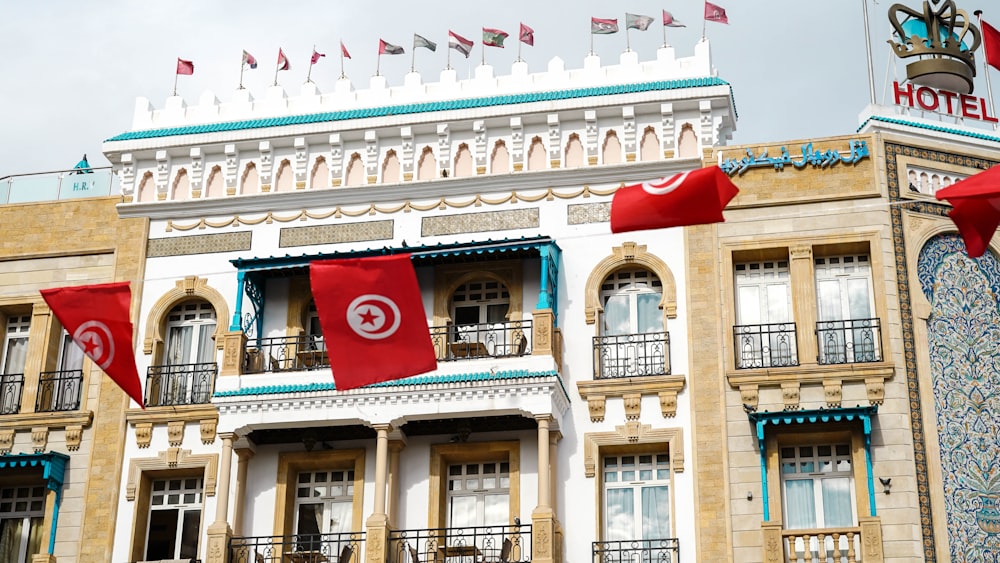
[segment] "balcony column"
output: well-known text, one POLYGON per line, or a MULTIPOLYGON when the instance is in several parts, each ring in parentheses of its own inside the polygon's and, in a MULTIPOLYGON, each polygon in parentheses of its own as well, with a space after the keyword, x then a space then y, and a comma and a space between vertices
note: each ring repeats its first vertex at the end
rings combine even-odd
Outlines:
POLYGON ((223 360, 219 375, 222 376, 239 375, 243 373, 244 361, 246 354, 246 348, 247 338, 245 334, 241 329, 234 331, 229 331, 224 334, 223 360))
POLYGON ((386 497, 388 454, 388 435, 392 428, 390 424, 377 424, 373 426, 377 432, 376 445, 374 512, 368 519, 366 523, 365 558, 369 561, 387 561, 387 548, 388 518, 386 512, 386 497))
POLYGON ((235 450, 238 459, 236 483, 234 490, 235 503, 234 504, 233 533, 239 537, 245 534, 243 527, 247 472, 250 459, 255 455, 255 451, 250 447, 242 447, 235 450))
POLYGON ((45 370, 45 362, 47 345, 52 324, 51 310, 46 303, 36 303, 32 307, 28 338, 28 344, 23 371, 23 379, 21 393, 20 413, 32 413, 36 411, 36 405, 39 388, 40 372, 45 370))
POLYGON ((792 297, 793 318, 796 322, 798 360, 800 365, 817 363, 818 350, 816 337, 817 307, 815 288, 812 247, 807 245, 801 245, 789 248, 790 260, 789 268, 792 297))
POLYGON ((557 533, 557 527, 551 501, 550 486, 551 482, 550 459, 550 436, 549 429, 552 416, 547 414, 535 416, 538 426, 538 504, 532 514, 532 563, 557 563, 555 545, 557 533))
POLYGON ((229 541, 232 535, 232 531, 227 522, 233 442, 238 436, 234 433, 219 433, 222 443, 222 452, 216 489, 216 518, 214 523, 209 526, 207 531, 208 541, 208 547, 206 555, 206 563, 226 563, 229 541))
POLYGON ((394 440, 388 441, 389 457, 389 464, 387 482, 388 487, 387 510, 386 508, 387 520, 391 528, 394 524, 398 517, 397 512, 398 508, 399 490, 400 485, 399 481, 400 473, 399 475, 400 451, 406 447, 406 442, 402 440, 394 440))

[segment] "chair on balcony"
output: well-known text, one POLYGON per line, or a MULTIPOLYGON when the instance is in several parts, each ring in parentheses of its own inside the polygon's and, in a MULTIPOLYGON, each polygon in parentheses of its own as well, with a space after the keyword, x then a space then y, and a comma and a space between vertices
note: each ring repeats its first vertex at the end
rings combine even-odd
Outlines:
POLYGON ((410 559, 410 563, 419 563, 418 553, 415 546, 410 545, 408 548, 410 559))
POLYGON ((349 563, 353 555, 353 547, 350 545, 345 545, 341 551, 340 555, 338 559, 338 563, 349 563))
POLYGON ((509 563, 512 547, 512 543, 509 538, 505 538, 503 542, 500 554, 499 563, 509 563))

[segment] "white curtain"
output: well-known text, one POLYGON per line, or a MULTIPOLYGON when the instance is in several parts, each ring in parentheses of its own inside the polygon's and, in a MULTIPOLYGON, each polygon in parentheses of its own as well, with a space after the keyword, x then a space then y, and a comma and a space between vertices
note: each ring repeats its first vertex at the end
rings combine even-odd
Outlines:
POLYGON ((18 374, 23 373, 27 349, 27 338, 12 338, 8 340, 8 344, 5 356, 4 369, 4 374, 18 374))
POLYGON ((832 528, 854 526, 852 510, 850 478, 845 477, 840 478, 826 478, 822 480, 822 491, 824 511, 824 527, 832 528))
POLYGON ((168 342, 167 365, 174 365, 185 364, 190 362, 191 354, 192 326, 176 326, 170 328, 168 342))
POLYGON ((12 518, 0 520, 0 561, 18 562, 23 522, 23 518, 12 518))
POLYGON ((216 328, 216 324, 204 324, 199 327, 198 354, 197 363, 214 363, 215 359, 215 350, 214 341, 212 337, 216 328))
POLYGON ((642 293, 637 296, 638 302, 638 333, 663 332, 663 316, 658 306, 661 298, 660 294, 650 293, 642 293))
POLYGON ((635 514, 634 501, 634 490, 630 488, 626 489, 607 489, 606 494, 606 534, 604 540, 609 541, 620 541, 636 539, 634 521, 635 514))
POLYGON ((789 479, 784 481, 785 489, 785 499, 787 512, 786 519, 786 529, 816 528, 816 510, 812 479, 801 479, 793 480, 789 479))
POLYGON ((643 531, 642 540, 671 538, 670 519, 670 498, 668 486, 662 486, 642 487, 642 525, 643 531))
POLYGON ((604 307, 603 322, 604 320, 604 335, 619 335, 630 334, 629 309, 628 295, 613 295, 608 297, 604 307))
POLYGON ((331 503, 330 529, 328 531, 331 533, 344 533, 352 531, 352 519, 353 507, 351 501, 340 501, 331 503))

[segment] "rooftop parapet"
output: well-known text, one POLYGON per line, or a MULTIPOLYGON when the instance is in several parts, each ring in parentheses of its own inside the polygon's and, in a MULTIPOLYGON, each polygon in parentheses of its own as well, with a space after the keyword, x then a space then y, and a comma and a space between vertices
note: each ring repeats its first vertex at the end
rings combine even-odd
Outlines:
POLYGON ((76 199, 107 196, 120 193, 118 178, 110 167, 74 169, 15 175, 0 177, 0 205, 76 199))
POLYGON ((381 75, 372 76, 367 89, 356 90, 349 79, 340 79, 332 92, 320 92, 314 83, 304 83, 299 96, 289 97, 282 86, 269 87, 262 98, 256 100, 249 90, 238 90, 230 101, 222 102, 211 92, 204 92, 196 105, 190 105, 180 96, 168 97, 163 109, 155 109, 147 98, 138 97, 131 131, 138 131, 182 126, 365 108, 376 106, 443 101, 495 95, 499 92, 511 94, 617 85, 662 80, 712 77, 713 73, 709 40, 702 40, 696 45, 693 57, 677 58, 672 47, 659 48, 655 60, 640 62, 636 51, 628 51, 620 55, 619 64, 603 66, 597 55, 586 56, 582 68, 566 70, 563 59, 553 58, 544 72, 529 74, 527 63, 521 61, 513 63, 510 74, 497 76, 491 65, 478 65, 471 78, 459 80, 456 69, 444 69, 438 82, 424 83, 421 75, 415 72, 407 74, 401 86, 390 86, 386 77, 381 75))

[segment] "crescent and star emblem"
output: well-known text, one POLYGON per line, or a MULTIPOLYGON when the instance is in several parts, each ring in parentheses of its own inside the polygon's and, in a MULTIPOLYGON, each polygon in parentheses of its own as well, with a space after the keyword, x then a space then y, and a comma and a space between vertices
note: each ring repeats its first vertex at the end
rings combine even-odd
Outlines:
POLYGON ((664 195, 674 190, 684 182, 690 172, 679 173, 669 178, 665 178, 663 182, 659 184, 654 184, 647 182, 642 183, 641 186, 644 191, 651 195, 664 195))
POLYGON ((380 340, 392 336, 400 326, 401 318, 399 309, 395 302, 385 296, 376 294, 364 294, 354 299, 347 308, 346 319, 349 326, 357 335, 370 340, 380 340))
POLYGON ((114 342, 109 327, 101 322, 92 320, 81 324, 73 334, 72 338, 83 350, 102 370, 106 370, 114 358, 114 342))

